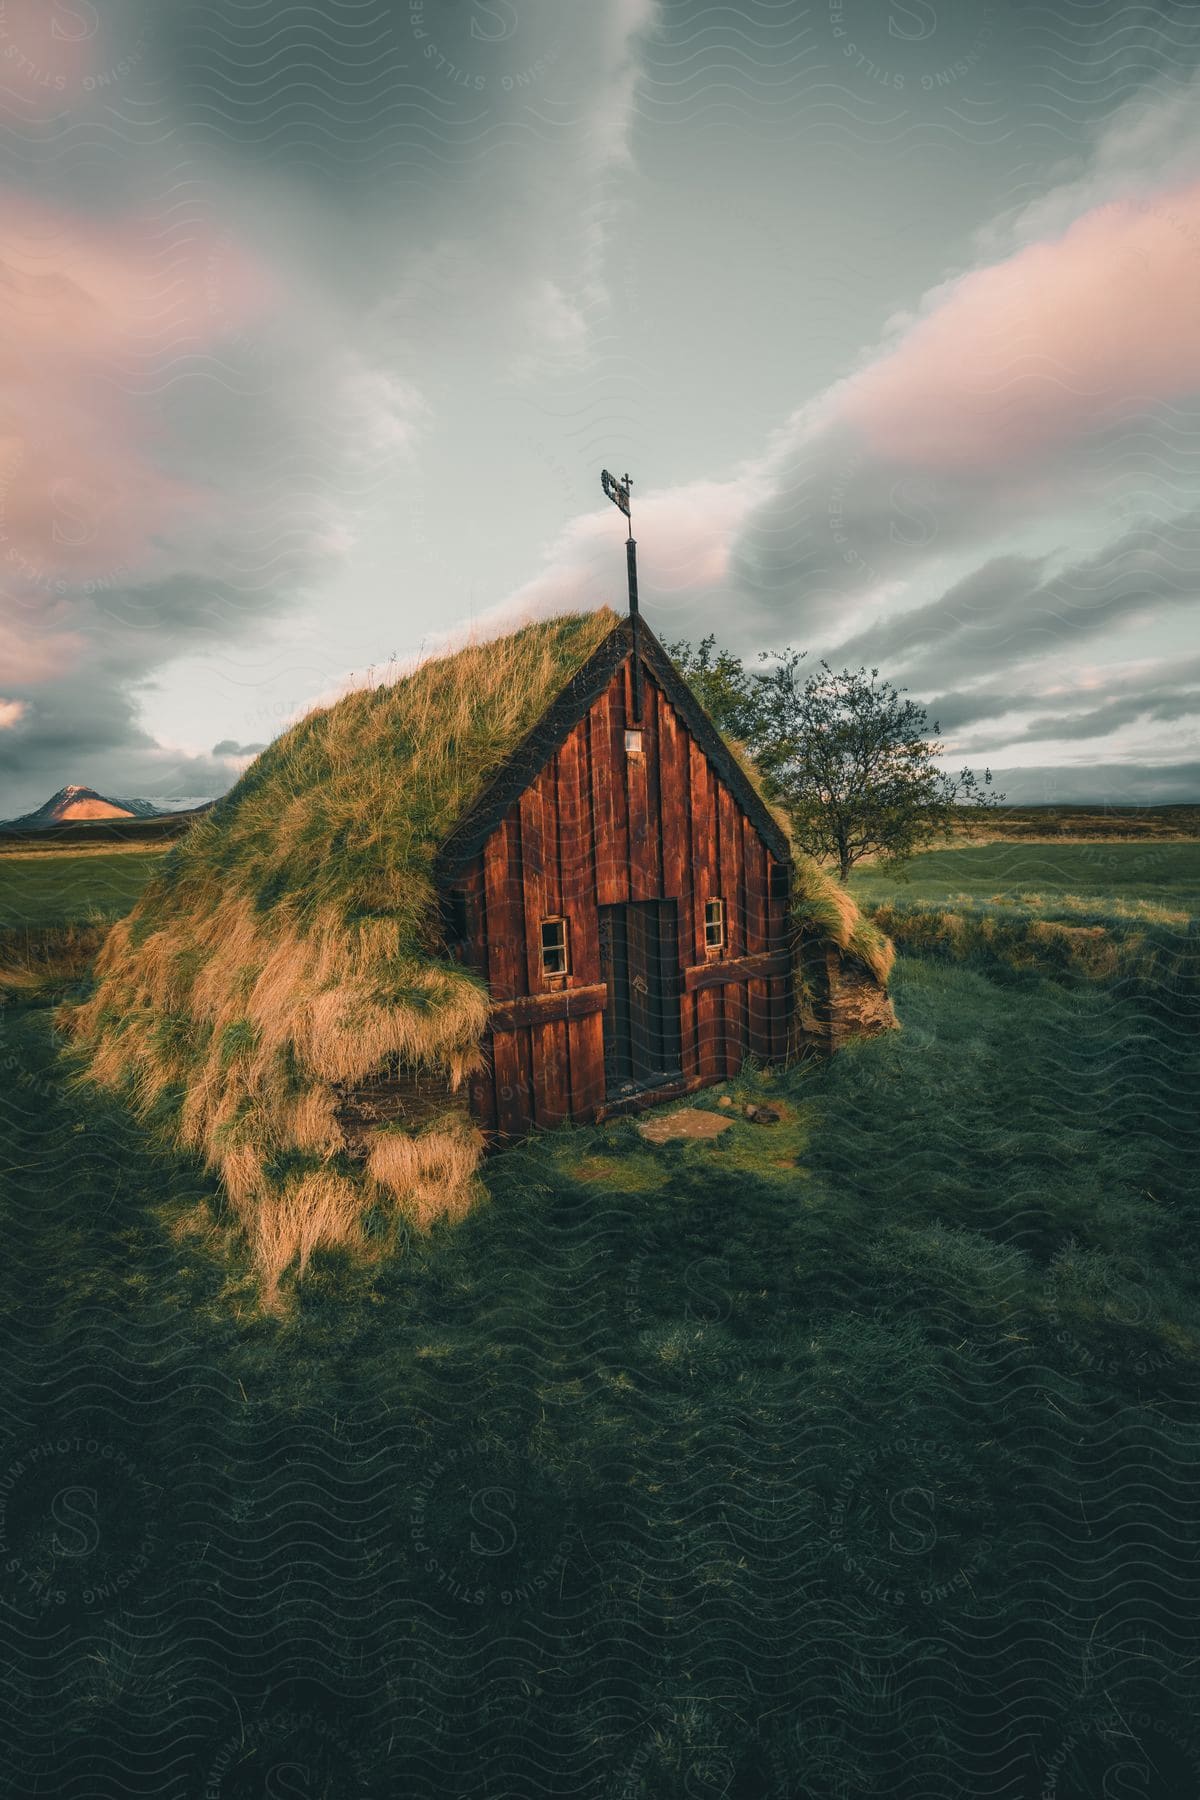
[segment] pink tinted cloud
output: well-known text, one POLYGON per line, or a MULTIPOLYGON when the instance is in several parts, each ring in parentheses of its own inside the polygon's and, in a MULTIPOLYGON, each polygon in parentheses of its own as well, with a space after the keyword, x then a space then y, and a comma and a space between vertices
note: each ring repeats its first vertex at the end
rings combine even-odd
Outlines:
POLYGON ((0 378, 7 402, 0 430, 0 563, 33 591, 62 593, 66 588, 135 572, 162 544, 164 535, 202 520, 208 497, 164 468, 162 396, 192 356, 255 316, 273 297, 269 278, 248 255, 205 221, 129 216, 96 225, 0 191, 0 297, 7 326, 0 344, 0 378))
MULTIPOLYGON (((17 686, 31 686, 53 680, 66 669, 76 664, 85 647, 85 641, 80 633, 67 630, 39 631, 32 629, 31 615, 5 617, 0 611, 0 671, 5 682, 17 686)), ((17 611, 6 594, 4 604, 6 610, 17 611)))
POLYGON ((106 97, 137 70, 146 57, 147 41, 132 9, 106 9, 102 0, 0 0, 0 115, 15 123, 59 115, 66 109, 86 105, 93 96, 106 97))
POLYGON ((1200 182, 1138 200, 1119 201, 1087 212, 1059 237, 1032 244, 1003 262, 967 275, 949 285, 936 308, 911 328, 894 349, 845 385, 838 410, 878 455, 930 469, 985 468, 1037 456, 1131 410, 1200 391, 1200 337, 1196 306, 1200 293, 1200 182))

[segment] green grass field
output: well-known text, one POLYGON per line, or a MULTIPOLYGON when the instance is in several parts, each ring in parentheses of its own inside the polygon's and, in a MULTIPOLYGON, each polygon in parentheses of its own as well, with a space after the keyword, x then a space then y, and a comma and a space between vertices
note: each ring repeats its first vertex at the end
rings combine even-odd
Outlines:
POLYGON ((158 1793, 169 1765, 180 1795, 583 1796, 588 1800, 1094 1799, 1098 1795, 1194 1796, 1200 1783, 1197 1363, 1200 1335, 1196 1005, 1192 993, 1102 967, 1032 956, 1033 894, 1086 901, 1112 934, 1147 937, 1142 902, 1174 912, 1196 887, 1196 846, 1054 846, 1019 845, 921 858, 908 888, 863 876, 858 890, 879 906, 1004 909, 1021 922, 1021 961, 968 931, 900 956, 892 988, 903 1031, 780 1075, 746 1074, 737 1088, 781 1105, 780 1125, 737 1124, 718 1142, 651 1147, 630 1122, 551 1133, 489 1162, 490 1203, 454 1229, 396 1244, 381 1219, 377 1264, 319 1257, 285 1322, 260 1314, 206 1175, 158 1147, 121 1109, 66 1081, 47 1005, 0 1008, 5 1233, 0 1302, 10 1333, 0 1485, 0 1590, 14 1627, 1 1702, 12 1792, 158 1793), (1141 856, 1102 877, 1075 853, 1141 856))
POLYGON ((1152 1008, 1167 1031, 1182 1007, 1190 1013, 1200 994, 1200 842, 1150 844, 994 844, 927 853, 894 870, 866 867, 851 882, 856 899, 902 951, 976 967, 998 982, 1036 981, 1051 972, 1059 979, 1106 983, 1112 992, 1152 1008))
POLYGON ((0 853, 0 930, 84 921, 92 917, 119 917, 133 905, 161 856, 161 851, 120 850, 55 853, 44 851, 23 854, 19 852, 0 853))
POLYGON ((896 870, 866 866, 853 876, 850 888, 861 901, 893 900, 945 904, 964 896, 977 900, 1016 901, 1029 894, 1054 901, 1066 894, 1087 901, 1112 899, 1193 913, 1200 911, 1200 841, 1176 843, 996 843, 923 853, 896 870))

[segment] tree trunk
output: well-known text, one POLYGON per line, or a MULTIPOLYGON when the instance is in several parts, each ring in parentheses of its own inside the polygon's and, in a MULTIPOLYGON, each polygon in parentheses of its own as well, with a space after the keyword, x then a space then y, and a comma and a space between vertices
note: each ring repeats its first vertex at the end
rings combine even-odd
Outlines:
POLYGON ((843 853, 840 858, 839 873, 839 879, 843 885, 847 884, 853 866, 853 862, 847 853, 843 853))

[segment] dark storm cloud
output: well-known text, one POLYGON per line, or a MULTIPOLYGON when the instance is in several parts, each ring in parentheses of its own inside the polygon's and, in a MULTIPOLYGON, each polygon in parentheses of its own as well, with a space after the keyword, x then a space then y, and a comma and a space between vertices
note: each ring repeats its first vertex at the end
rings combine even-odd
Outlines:
POLYGON ((614 44, 649 21, 653 9, 642 0, 601 0, 597 4, 566 6, 553 0, 411 0, 371 7, 354 0, 324 0, 319 10, 303 0, 278 0, 268 17, 238 0, 175 0, 170 8, 157 8, 156 47, 179 117, 232 155, 294 167, 301 181, 379 186, 380 174, 398 163, 417 171, 496 122, 525 116, 530 101, 542 102, 541 115, 550 128, 556 108, 586 109, 596 88, 606 81, 614 44))
POLYGON ((60 602, 60 620, 71 627, 70 636, 87 646, 83 662, 67 662, 54 679, 25 683, 8 681, 5 697, 23 704, 19 719, 0 733, 0 809, 11 816, 72 780, 126 794, 156 796, 216 794, 225 790, 232 776, 227 756, 250 754, 250 748, 214 749, 210 758, 164 749, 141 724, 141 694, 165 664, 190 651, 219 648, 256 621, 283 616, 298 597, 292 579, 273 587, 218 580, 182 571, 159 582, 114 587, 96 596, 67 597, 60 602))
POLYGON ((1118 807, 1197 803, 1200 799, 1200 761, 1153 764, 1134 761, 995 768, 992 772, 995 790, 1005 794, 1007 802, 1014 805, 1053 804, 1083 804, 1118 807))
POLYGON ((256 220, 267 241, 306 267, 321 290, 354 311, 354 338, 410 376, 434 353, 468 358, 481 345, 507 354, 577 348, 600 278, 600 254, 612 213, 603 178, 624 159, 635 69, 629 46, 654 17, 654 0, 606 0, 567 8, 558 0, 410 0, 391 6, 285 4, 273 10, 268 31, 259 12, 228 1, 184 0, 159 29, 163 65, 182 127, 237 174, 251 205, 258 194, 268 203, 256 220))
POLYGON ((1200 705, 1200 657, 1141 662, 1127 674, 1108 668, 1085 685, 1058 684, 1053 690, 1033 693, 1006 684, 999 686, 982 685, 965 691, 942 694, 926 702, 928 713, 945 735, 968 727, 1032 712, 1035 716, 1005 726, 1002 735, 1011 742, 1020 737, 1057 738, 1084 738, 1099 736, 1140 720, 1177 720, 1192 716, 1200 705))
POLYGON ((952 734, 969 725, 1002 718, 1027 709, 1031 703, 1030 696, 1007 689, 997 690, 985 688, 941 694, 925 703, 930 721, 936 721, 940 734, 952 734))
MULTIPOLYGON (((1149 412, 1133 428, 1128 421, 1096 423, 1081 439, 1014 468, 946 465, 931 471, 902 455, 868 449, 857 430, 837 419, 797 422, 767 469, 767 494, 746 514, 731 552, 731 580, 744 599, 769 612, 783 609, 813 636, 825 637, 847 602, 891 584, 925 580, 936 565, 987 547, 1101 497, 1114 486, 1114 470, 1148 456, 1154 460, 1163 513, 1186 508, 1194 491, 1190 468, 1179 448, 1200 433, 1200 406, 1183 398, 1161 417, 1149 412)), ((1001 555, 985 583, 1002 572, 1009 558, 1001 555)))
POLYGON ((1133 620, 1195 599, 1200 591, 1200 507, 1171 519, 1141 522, 1101 551, 1046 577, 1046 560, 1017 556, 998 556, 966 576, 937 600, 884 620, 841 644, 835 654, 839 659, 880 661, 902 668, 910 684, 929 686, 950 676, 970 678, 1006 666, 1025 663, 1056 648, 1068 648, 1133 620))
POLYGON ((251 756, 261 753, 267 746, 263 743, 242 744, 230 739, 226 739, 219 742, 212 747, 211 755, 215 758, 223 758, 251 756))
POLYGON ((151 748, 153 740, 138 726, 129 694, 111 680, 112 670, 79 671, 40 691, 27 704, 19 724, 0 734, 0 778, 7 780, 31 770, 47 767, 57 759, 72 767, 78 760, 118 750, 127 751, 151 748))
POLYGON ((914 573, 932 558, 948 553, 977 535, 983 508, 1004 517, 996 494, 981 502, 966 483, 917 473, 900 461, 866 454, 856 434, 838 423, 811 428, 800 426, 794 443, 777 457, 769 473, 769 492, 746 516, 732 551, 730 573, 733 584, 763 608, 798 610, 800 624, 811 633, 827 628, 848 596, 868 591, 883 581, 914 573))
MULTIPOLYGON (((938 600, 874 625, 839 647, 836 654, 851 660, 864 655, 908 665, 918 656, 936 653, 939 667, 943 667, 942 653, 949 648, 949 660, 953 661, 955 642, 980 635, 1020 653, 1022 617, 1033 597, 1041 591, 1046 559, 1006 554, 992 559, 962 578, 938 600)), ((972 653, 964 672, 973 673, 990 665, 976 662, 972 653)))
POLYGON ((18 724, 0 734, 0 810, 13 817, 72 781, 121 795, 139 797, 203 796, 223 791, 230 783, 230 764, 224 760, 165 751, 139 724, 136 701, 119 668, 98 665, 72 672, 35 692, 18 724))
POLYGON ((1027 738, 1050 739, 1103 737, 1133 722, 1174 721, 1194 718, 1200 708, 1200 692, 1193 686, 1157 694, 1131 695, 1115 699, 1099 707, 1071 716, 1044 714, 1029 721, 1020 734, 1027 738))
POLYGON ((157 797, 214 795, 225 790, 231 781, 230 756, 252 754, 261 746, 215 746, 210 756, 194 756, 160 745, 139 721, 139 688, 162 659, 163 649, 144 632, 125 632, 94 650, 86 664, 65 670, 56 681, 30 686, 14 695, 25 703, 18 721, 0 734, 0 812, 15 817, 31 799, 38 802, 72 780, 123 795, 157 797))
MULTIPOLYGON (((181 655, 208 643, 222 643, 256 622, 284 612, 297 599, 297 585, 252 580, 236 581, 186 569, 157 581, 133 585, 116 584, 96 599, 91 608, 94 638, 102 635, 129 658, 126 669, 154 667, 167 654, 181 655)), ((297 582, 301 573, 292 562, 297 582)), ((317 564, 315 557, 309 567, 315 571, 317 564)))

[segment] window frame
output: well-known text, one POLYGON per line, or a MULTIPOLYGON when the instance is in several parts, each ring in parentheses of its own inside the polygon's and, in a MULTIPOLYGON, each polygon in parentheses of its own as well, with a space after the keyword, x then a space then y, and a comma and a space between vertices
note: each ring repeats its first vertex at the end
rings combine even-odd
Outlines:
POLYGON ((644 728, 640 726, 625 727, 624 741, 625 745, 625 752, 627 756, 641 756, 645 755, 644 738, 644 728), (633 738, 636 738, 636 743, 630 743, 633 738))
POLYGON ((725 900, 722 896, 708 896, 704 902, 703 926, 704 930, 704 944, 706 956, 716 956, 724 953, 727 943, 727 920, 725 900), (715 929, 719 935, 714 939, 710 934, 715 929), (714 908, 716 909, 715 917, 711 916, 714 908))
POLYGON ((552 985, 564 985, 570 972, 570 946, 569 921, 566 915, 557 914, 542 916, 539 923, 539 964, 542 979, 552 985), (560 942, 547 944, 546 931, 548 927, 561 926, 560 942), (547 965, 547 953, 554 954, 561 953, 562 968, 552 968, 547 965))

